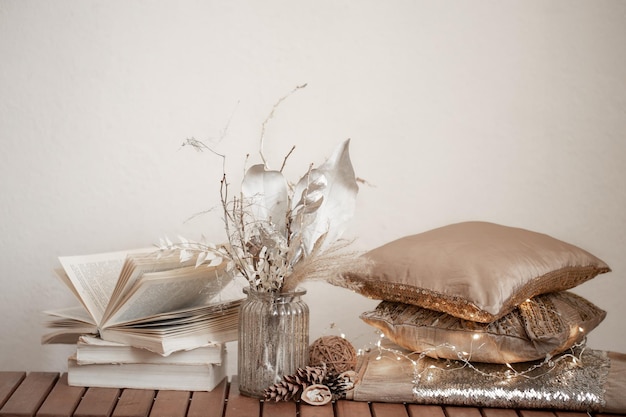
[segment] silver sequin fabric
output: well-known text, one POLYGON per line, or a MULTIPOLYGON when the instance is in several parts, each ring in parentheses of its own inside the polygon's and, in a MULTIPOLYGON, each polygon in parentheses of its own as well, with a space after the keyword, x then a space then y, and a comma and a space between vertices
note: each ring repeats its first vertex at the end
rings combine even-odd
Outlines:
POLYGON ((423 357, 416 365, 413 391, 414 402, 423 404, 462 405, 493 407, 538 408, 562 409, 591 412, 602 410, 605 404, 604 387, 609 373, 610 361, 605 351, 585 350, 575 360, 568 357, 558 361, 558 357, 523 375, 524 368, 516 365, 513 370, 505 368, 501 365, 473 364, 474 369, 461 362, 448 362, 442 366, 442 361, 423 357))

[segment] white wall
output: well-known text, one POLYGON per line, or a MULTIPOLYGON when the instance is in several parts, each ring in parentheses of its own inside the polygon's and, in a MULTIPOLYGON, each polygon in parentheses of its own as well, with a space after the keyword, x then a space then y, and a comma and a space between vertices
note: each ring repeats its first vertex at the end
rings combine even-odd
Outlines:
MULTIPOLYGON (((295 144, 286 172, 295 181, 310 162, 321 163, 337 143, 350 136, 352 159, 358 175, 370 184, 361 187, 356 218, 350 233, 359 249, 368 249, 404 235, 463 220, 485 220, 541 231, 583 247, 605 260, 614 271, 582 285, 576 291, 609 312, 607 319, 589 336, 590 347, 626 352, 625 328, 626 207, 626 3, 621 1, 423 1, 419 0, 223 1, 66 1, 0 0, 0 370, 64 370, 69 347, 40 346, 42 310, 74 305, 73 299, 53 274, 59 256, 124 249, 153 244, 163 236, 224 238, 221 220, 216 212, 185 222, 191 215, 217 205, 221 159, 179 147, 187 137, 197 137, 227 155, 227 170, 233 183, 240 177, 247 152, 258 163, 260 127, 276 100, 302 82, 309 85, 281 104, 267 130, 265 152, 275 167, 295 144)), ((325 333, 333 322, 359 347, 371 341, 375 334, 357 318, 377 303, 327 284, 310 284, 307 298, 312 312, 312 338, 325 333)))

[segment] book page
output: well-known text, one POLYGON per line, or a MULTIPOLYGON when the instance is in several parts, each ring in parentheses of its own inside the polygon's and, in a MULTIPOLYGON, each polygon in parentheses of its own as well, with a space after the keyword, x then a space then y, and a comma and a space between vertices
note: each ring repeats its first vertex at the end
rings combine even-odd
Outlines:
POLYGON ((125 301, 126 294, 137 282, 145 273, 164 271, 176 269, 186 266, 195 265, 195 258, 184 262, 180 260, 180 253, 174 250, 170 253, 159 253, 155 252, 143 253, 135 253, 129 254, 124 264, 114 289, 111 294, 109 303, 106 308, 101 321, 105 321, 113 312, 118 310, 125 301))
POLYGON ((93 317, 84 310, 86 309, 76 306, 78 307, 69 307, 61 309, 44 311, 43 313, 53 317, 72 320, 77 322, 89 324, 94 327, 98 324, 94 322, 93 317))
POLYGON ((167 325, 156 328, 144 328, 140 329, 130 328, 106 328, 100 333, 103 339, 122 343, 149 350, 165 356, 177 351, 193 349, 208 343, 223 343, 237 340, 238 326, 238 307, 201 322, 187 325, 167 325))
POLYGON ((126 321, 118 326, 125 327, 136 329, 144 327, 150 327, 167 326, 173 324, 178 324, 185 325, 191 322, 203 321, 209 318, 223 314, 232 309, 238 309, 243 299, 238 300, 224 301, 217 304, 212 304, 181 309, 171 312, 161 313, 148 317, 144 317, 132 320, 126 321))
MULTIPOLYGON (((72 293, 75 297, 81 304, 85 310, 87 310, 87 306, 85 305, 84 301, 78 293, 76 289, 69 278, 67 274, 63 268, 55 268, 54 270, 55 274, 59 279, 72 293)), ((90 319, 93 321, 93 317, 90 319)), ((85 313, 90 314, 86 311, 85 313)))
POLYGON ((43 312, 51 317, 45 323, 45 327, 52 330, 42 336, 41 340, 42 344, 56 343, 69 344, 76 343, 77 338, 81 335, 86 334, 95 333, 97 328, 90 314, 81 306, 47 311, 43 312))
POLYGON ((59 257, 59 260, 65 271, 68 278, 75 290, 75 294, 80 298, 83 304, 96 323, 100 323, 104 312, 119 276, 122 267, 126 258, 127 254, 135 251, 120 251, 88 255, 68 256, 59 257))
POLYGON ((185 267, 167 271, 145 273, 141 277, 120 302, 116 311, 112 311, 102 324, 103 328, 141 318, 150 317, 158 314, 199 305, 209 298, 215 297, 232 278, 224 273, 225 263, 216 267, 210 267, 205 265, 185 267))

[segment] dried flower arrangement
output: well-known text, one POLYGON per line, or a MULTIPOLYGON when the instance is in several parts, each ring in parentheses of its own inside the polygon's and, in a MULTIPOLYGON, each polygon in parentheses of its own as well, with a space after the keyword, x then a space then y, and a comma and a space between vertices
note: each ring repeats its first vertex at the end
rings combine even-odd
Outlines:
POLYGON ((354 211, 358 188, 348 152, 349 139, 339 146, 328 160, 318 168, 310 167, 304 176, 293 187, 288 184, 280 171, 268 170, 265 165, 260 164, 250 167, 244 176, 240 198, 235 198, 228 204, 226 182, 222 180, 222 200, 229 244, 225 248, 237 271, 246 278, 252 289, 264 291, 291 291, 305 279, 333 279, 326 274, 335 274, 345 258, 340 251, 346 244, 338 243, 338 239, 354 211))
MULTIPOLYGON (((295 184, 287 181, 283 174, 285 163, 295 147, 291 149, 284 159, 280 170, 270 170, 263 154, 263 138, 267 121, 272 117, 277 106, 284 100, 286 96, 278 101, 263 124, 260 154, 262 163, 251 166, 245 173, 238 196, 231 197, 225 171, 221 179, 220 196, 227 240, 226 244, 218 245, 183 240, 175 245, 170 241, 161 242, 161 250, 177 249, 181 251, 181 257, 196 256, 198 265, 204 263, 215 264, 227 259, 231 273, 242 276, 247 280, 251 290, 266 292, 285 292, 293 290, 304 280, 323 280, 333 283, 340 279, 341 272, 349 266, 352 270, 360 260, 356 254, 345 250, 351 242, 340 239, 355 210, 358 185, 349 154, 349 139, 340 144, 326 161, 318 167, 310 165, 304 175, 295 184)), ((211 149, 199 141, 189 138, 186 143, 199 151, 211 149)), ((292 92, 305 86, 298 86, 292 92)))

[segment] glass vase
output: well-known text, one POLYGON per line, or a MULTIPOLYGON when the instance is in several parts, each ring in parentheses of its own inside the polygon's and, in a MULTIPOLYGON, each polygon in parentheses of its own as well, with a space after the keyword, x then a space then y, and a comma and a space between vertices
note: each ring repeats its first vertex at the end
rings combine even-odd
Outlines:
POLYGON ((245 395, 262 398, 266 388, 280 381, 284 375, 293 374, 298 368, 306 366, 308 362, 309 328, 309 307, 301 298, 307 291, 303 289, 282 293, 260 292, 244 288, 247 297, 240 306, 238 349, 238 373, 239 391, 245 395))

